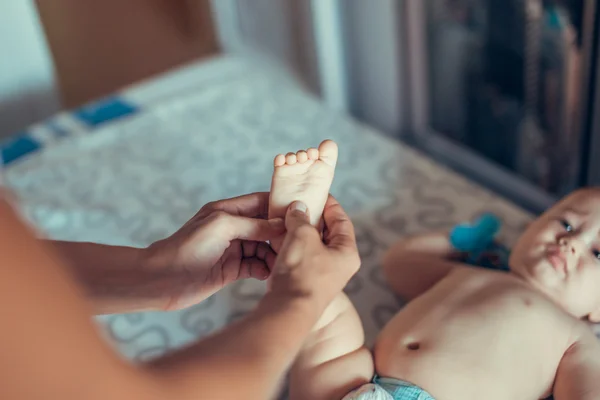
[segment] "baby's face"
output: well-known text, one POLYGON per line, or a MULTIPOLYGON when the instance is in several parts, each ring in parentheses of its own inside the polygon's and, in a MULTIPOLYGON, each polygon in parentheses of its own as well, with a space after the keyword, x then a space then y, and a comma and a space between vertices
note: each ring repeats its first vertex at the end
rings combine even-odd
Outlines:
POLYGON ((598 318, 600 309, 600 189, 587 189, 576 192, 561 201, 532 223, 521 237, 512 252, 510 260, 511 270, 550 296, 572 314, 580 318, 588 316, 592 319, 598 318))

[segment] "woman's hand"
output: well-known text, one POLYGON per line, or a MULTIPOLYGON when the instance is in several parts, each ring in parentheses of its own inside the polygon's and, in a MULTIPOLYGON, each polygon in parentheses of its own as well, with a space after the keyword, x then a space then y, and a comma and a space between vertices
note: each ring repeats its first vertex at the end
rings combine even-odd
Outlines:
POLYGON ((339 292, 340 293, 351 278, 358 270, 360 266, 360 260, 355 237, 354 229, 350 219, 336 200, 330 196, 326 204, 323 214, 325 229, 322 239, 320 232, 310 224, 309 215, 305 205, 301 203, 294 203, 288 210, 285 221, 287 233, 272 273, 270 285, 272 296, 297 297, 301 300, 310 300, 321 313, 339 292))
POLYGON ((273 398, 280 383, 296 357, 307 337, 327 306, 359 268, 360 263, 352 223, 335 199, 329 198, 324 211, 325 230, 323 242, 320 231, 311 225, 307 213, 302 211, 302 205, 297 203, 287 212, 286 219, 287 234, 271 274, 271 289, 251 313, 198 343, 155 361, 149 367, 154 376, 152 381, 160 384, 166 389, 164 398, 191 399, 202 393, 204 398, 235 399, 262 399, 273 398), (231 376, 236 377, 235 384, 231 384, 231 376))
POLYGON ((281 234, 286 230, 282 219, 266 220, 268 205, 268 193, 255 193, 248 195, 210 203, 201 208, 198 213, 173 235, 150 246, 147 251, 146 271, 150 272, 155 271, 157 279, 162 280, 161 286, 165 288, 164 299, 164 309, 170 310, 183 308, 200 302, 230 283, 240 279, 251 278, 263 280, 267 279, 275 262, 275 253, 266 241, 281 234))

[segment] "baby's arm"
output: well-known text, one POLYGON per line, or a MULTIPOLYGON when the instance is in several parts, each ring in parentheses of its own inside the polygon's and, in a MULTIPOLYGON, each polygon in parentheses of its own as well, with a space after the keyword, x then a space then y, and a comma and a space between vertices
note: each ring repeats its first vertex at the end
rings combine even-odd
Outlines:
POLYGON ((406 300, 410 300, 425 292, 456 268, 460 268, 461 254, 455 251, 450 244, 448 232, 437 232, 414 236, 400 241, 393 245, 384 256, 383 265, 384 274, 389 284, 395 292, 406 300))
POLYGON ((373 359, 371 353, 364 345, 364 331, 359 317, 353 305, 344 293, 340 293, 327 309, 304 344, 302 351, 296 360, 291 372, 290 383, 290 400, 323 400, 340 399, 354 389, 370 381, 374 373, 373 359))
POLYGON ((559 365, 556 378, 554 390, 554 396, 556 400, 593 400, 600 399, 600 343, 593 333, 588 330, 583 337, 570 347, 563 357, 559 365))

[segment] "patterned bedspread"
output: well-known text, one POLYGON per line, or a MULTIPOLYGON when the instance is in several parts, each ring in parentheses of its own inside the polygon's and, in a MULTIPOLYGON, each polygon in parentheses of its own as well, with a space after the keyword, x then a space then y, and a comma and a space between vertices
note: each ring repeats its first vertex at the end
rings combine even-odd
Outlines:
MULTIPOLYGON (((171 233, 208 201, 269 189, 273 155, 317 145, 323 138, 332 138, 340 144, 340 160, 332 191, 351 215, 356 226, 363 266, 346 290, 361 314, 369 343, 401 305, 384 283, 379 266, 382 251, 403 235, 449 227, 489 210, 503 219, 502 240, 510 246, 531 216, 400 143, 327 108, 288 78, 259 64, 230 56, 224 56, 201 64, 193 65, 120 93, 115 97, 37 125, 3 146, 6 180, 21 198, 24 213, 44 232, 53 238, 95 241, 112 244, 144 246, 171 233)), ((143 360, 181 346, 242 316, 256 305, 265 289, 263 283, 246 281, 235 284, 199 305, 179 312, 103 316, 97 320, 122 354, 136 360, 143 360)))

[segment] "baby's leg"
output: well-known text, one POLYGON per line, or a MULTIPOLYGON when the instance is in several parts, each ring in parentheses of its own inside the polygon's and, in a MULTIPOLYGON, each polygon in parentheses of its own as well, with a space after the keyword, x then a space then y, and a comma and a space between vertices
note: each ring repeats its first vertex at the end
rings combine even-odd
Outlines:
POLYGON ((302 351, 296 360, 291 372, 290 383, 290 400, 322 400, 341 399, 352 390, 370 381, 374 373, 373 359, 371 353, 364 345, 364 333, 360 318, 351 302, 344 293, 340 293, 327 309, 304 344, 302 351))
MULTIPOLYGON (((323 210, 326 203, 333 178, 338 155, 338 149, 335 142, 327 140, 322 142, 318 149, 311 148, 306 151, 302 150, 295 153, 281 154, 276 157, 274 162, 275 166, 272 181, 269 203, 268 218, 284 217, 287 209, 293 201, 303 201, 309 209, 311 223, 316 226, 320 223, 323 210)), ((270 241, 275 252, 279 251, 283 237, 270 241)))
MULTIPOLYGON (((370 351, 364 347, 364 333, 360 319, 352 304, 344 294, 340 293, 336 299, 330 304, 308 338, 291 371, 290 390, 290 400, 301 400, 340 399, 353 389, 370 381, 373 375, 373 361, 370 351)), ((334 142, 326 140, 317 148, 276 156, 269 203, 269 218, 284 217, 288 206, 295 201, 302 201, 308 206, 311 223, 315 226, 319 225, 333 178, 338 155, 338 148, 334 142)), ((279 251, 283 237, 270 241, 274 250, 279 251)))
POLYGON ((460 254, 454 250, 449 241, 447 232, 434 232, 405 238, 395 243, 385 254, 382 264, 384 275, 390 287, 401 297, 406 300, 411 300, 423 294, 454 270, 464 267, 460 263, 460 254))

